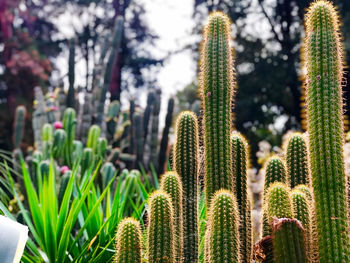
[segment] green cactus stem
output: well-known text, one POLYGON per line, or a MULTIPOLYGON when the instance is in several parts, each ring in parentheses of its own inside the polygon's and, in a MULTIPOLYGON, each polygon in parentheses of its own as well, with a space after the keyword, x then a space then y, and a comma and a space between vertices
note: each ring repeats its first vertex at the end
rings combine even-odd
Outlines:
POLYGON ((174 230, 176 235, 174 243, 175 243, 175 262, 183 262, 183 203, 182 205, 183 199, 183 195, 182 191, 183 187, 179 176, 176 172, 170 171, 162 176, 160 184, 160 189, 167 193, 170 197, 172 202, 174 215, 174 230))
POLYGON ((303 226, 297 219, 285 218, 280 218, 274 217, 272 222, 273 238, 274 259, 275 263, 305 263, 309 262, 305 249, 304 232, 303 226))
POLYGON ((141 232, 140 223, 136 220, 132 218, 127 218, 122 220, 118 227, 116 236, 115 257, 115 263, 141 263, 141 232))
POLYGON ((69 48, 68 75, 69 85, 66 104, 67 104, 67 107, 74 108, 75 108, 75 92, 74 88, 75 76, 75 39, 72 39, 69 44, 69 48))
POLYGON ((317 232, 320 262, 350 262, 350 244, 347 199, 346 178, 344 172, 343 149, 343 105, 342 92, 343 68, 343 48, 340 42, 339 18, 335 9, 330 2, 321 0, 312 3, 306 15, 306 31, 304 61, 306 68, 306 104, 309 138, 310 160, 315 203, 317 232))
POLYGON ((108 144, 106 138, 100 138, 97 140, 96 151, 95 149, 95 154, 99 159, 104 160, 106 156, 108 144))
POLYGON ((234 89, 234 80, 232 48, 230 44, 231 34, 230 20, 227 16, 219 12, 214 12, 209 17, 209 21, 204 31, 201 55, 200 87, 202 95, 204 118, 204 136, 205 158, 205 179, 207 206, 209 207, 211 198, 216 191, 222 188, 234 191, 232 169, 230 139, 232 117, 231 116, 232 100, 234 89))
POLYGON ((143 158, 143 148, 144 146, 142 130, 142 117, 141 113, 137 112, 135 112, 134 117, 134 129, 133 133, 135 138, 136 144, 135 151, 136 157, 136 161, 137 165, 138 165, 142 164, 143 158))
POLYGON ((101 128, 97 125, 92 125, 89 130, 88 136, 86 144, 86 146, 94 150, 96 150, 95 149, 97 145, 98 138, 100 137, 101 132, 101 128))
POLYGON ((63 156, 65 146, 66 142, 67 135, 65 131, 66 130, 60 129, 56 130, 55 131, 53 137, 52 152, 54 159, 57 159, 63 156))
POLYGON ((148 238, 148 263, 172 263, 176 261, 174 259, 175 255, 175 249, 174 242, 175 238, 174 227, 174 217, 172 204, 170 196, 163 191, 159 190, 153 193, 149 198, 149 215, 148 238))
POLYGON ((101 170, 102 178, 102 184, 104 190, 108 184, 115 174, 116 172, 116 170, 113 164, 109 162, 107 162, 102 166, 101 170))
POLYGON ((285 165, 284 161, 279 157, 277 156, 272 156, 266 161, 264 169, 265 171, 264 190, 265 188, 264 192, 275 182, 279 182, 286 183, 288 182, 287 177, 285 165))
POLYGON ((94 157, 93 152, 91 148, 84 148, 81 161, 81 175, 83 176, 88 169, 90 168, 93 163, 94 157))
POLYGON ((73 143, 75 136, 76 119, 76 115, 75 110, 71 108, 67 108, 64 113, 63 120, 63 127, 66 132, 67 136, 66 142, 64 150, 64 155, 65 163, 70 167, 72 167, 73 163, 73 155, 74 147, 73 143))
POLYGON ((119 115, 120 111, 120 105, 119 101, 114 101, 109 104, 107 113, 106 118, 106 123, 107 137, 109 141, 112 141, 115 133, 116 128, 119 115))
POLYGON ((25 121, 26 115, 27 112, 25 107, 21 105, 22 106, 17 106, 16 110, 15 115, 13 130, 13 143, 14 149, 18 149, 20 148, 23 137, 25 125, 25 121))
POLYGON ((174 107, 174 98, 170 98, 168 101, 167 113, 166 115, 165 124, 160 144, 160 147, 158 159, 158 174, 162 174, 164 171, 164 165, 166 161, 166 158, 168 146, 168 141, 170 128, 172 124, 173 113, 174 107))
POLYGON ((238 210, 236 201, 234 195, 230 192, 226 190, 218 190, 212 199, 209 213, 208 226, 209 232, 206 236, 209 240, 208 255, 206 261, 209 263, 221 263, 225 262, 230 263, 236 263, 240 262, 240 250, 238 226, 239 226, 238 210))
POLYGON ((231 135, 232 167, 235 183, 235 190, 240 217, 240 221, 239 230, 240 236, 241 262, 251 263, 252 250, 251 209, 251 202, 248 191, 247 186, 247 180, 248 154, 248 145, 245 139, 242 135, 237 132, 233 132, 231 135))
POLYGON ((198 251, 197 202, 198 168, 198 151, 199 146, 198 129, 198 123, 196 115, 190 111, 186 111, 181 113, 177 119, 176 126, 176 141, 174 147, 174 166, 181 179, 183 186, 183 203, 184 225, 184 263, 190 263, 197 262, 198 258, 198 251))
POLYGON ((308 165, 307 146, 306 142, 304 138, 303 134, 296 132, 291 134, 287 142, 286 149, 285 148, 286 156, 286 162, 288 177, 290 180, 290 187, 293 188, 300 184, 309 185, 309 177, 308 173, 309 169, 308 165))

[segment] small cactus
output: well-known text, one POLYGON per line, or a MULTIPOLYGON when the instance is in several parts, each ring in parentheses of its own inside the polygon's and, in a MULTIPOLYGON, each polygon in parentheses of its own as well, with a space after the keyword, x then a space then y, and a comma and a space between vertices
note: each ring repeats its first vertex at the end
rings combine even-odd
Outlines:
POLYGON ((198 122, 195 114, 188 111, 186 111, 181 113, 177 119, 176 126, 176 141, 174 147, 174 166, 181 179, 183 186, 183 203, 184 225, 184 263, 190 263, 197 262, 198 247, 197 218, 197 196, 198 176, 197 172, 198 166, 198 149, 199 145, 198 132, 198 122))
POLYGON ((211 263, 236 263, 240 262, 240 247, 238 227, 239 225, 238 210, 235 198, 233 194, 226 190, 218 190, 212 199, 209 213, 208 226, 209 232, 206 236, 208 244, 207 251, 208 249, 206 262, 211 263))
POLYGON ((116 170, 113 164, 109 162, 107 162, 102 166, 101 171, 102 177, 102 181, 103 189, 105 189, 115 174, 116 172, 116 170))
POLYGON ((116 236, 115 257, 115 263, 141 263, 141 230, 140 225, 138 221, 132 218, 125 218, 119 223, 116 236))
POLYGON ((163 191, 159 190, 153 193, 149 198, 149 215, 148 238, 148 263, 173 263, 175 255, 175 248, 174 243, 175 239, 174 226, 174 217, 172 204, 170 196, 163 191))
POLYGON ((169 171, 162 176, 160 184, 160 189, 167 193, 170 197, 172 202, 174 214, 174 229, 176 236, 174 241, 175 243, 175 262, 183 262, 183 209, 182 205, 183 200, 182 189, 182 185, 181 180, 179 176, 176 172, 169 171))
POLYGON ((266 164, 264 169, 265 171, 264 189, 264 193, 274 182, 278 182, 287 183, 287 178, 285 164, 283 160, 280 157, 276 156, 272 156, 271 158, 266 161, 266 164))
POLYGON ((229 18, 221 12, 214 12, 209 16, 209 20, 203 35, 203 44, 201 52, 201 61, 200 86, 202 97, 204 117, 203 123, 204 127, 205 167, 205 173, 206 203, 208 208, 212 197, 216 191, 222 188, 234 191, 233 180, 230 145, 231 121, 232 96, 234 91, 234 83, 233 60, 232 49, 230 44, 231 34, 230 36, 231 27, 229 18))
POLYGON ((65 130, 61 129, 57 129, 59 130, 55 130, 53 137, 52 152, 54 159, 57 159, 63 156, 65 146, 67 137, 65 130))
POLYGON ((343 147, 343 101, 342 97, 343 69, 344 60, 339 25, 339 18, 335 9, 331 3, 327 1, 320 0, 312 3, 306 15, 306 33, 304 59, 306 70, 306 106, 309 137, 310 161, 316 213, 317 232, 320 262, 350 262, 350 244, 346 179, 344 172, 343 147))
POLYGON ((80 170, 82 177, 84 174, 90 167, 93 163, 93 152, 91 148, 84 148, 81 161, 81 172, 80 170))
POLYGON ((13 143, 14 149, 18 149, 20 148, 23 137, 25 125, 26 112, 26 108, 25 107, 21 105, 16 108, 14 124, 13 131, 13 143))
POLYGON ((63 125, 65 132, 66 130, 67 137, 65 146, 64 155, 65 163, 70 167, 72 167, 73 163, 73 153, 74 147, 73 142, 75 138, 76 117, 76 114, 74 109, 70 108, 66 108, 63 118, 63 125))
POLYGON ((302 184, 309 185, 309 177, 308 173, 309 169, 308 166, 307 147, 305 139, 301 133, 292 133, 288 140, 285 151, 286 153, 286 161, 288 176, 290 180, 290 187, 293 188, 298 185, 302 184))
POLYGON ((251 203, 247 187, 247 178, 248 156, 248 145, 245 139, 242 135, 237 132, 233 132, 231 135, 232 159, 232 169, 234 177, 235 183, 235 190, 240 217, 240 221, 239 230, 240 236, 241 262, 251 263, 252 250, 251 209, 251 203))
POLYGON ((94 150, 96 150, 95 149, 97 145, 98 138, 100 137, 101 132, 101 128, 97 125, 92 125, 89 130, 88 136, 87 138, 86 147, 88 147, 94 150))

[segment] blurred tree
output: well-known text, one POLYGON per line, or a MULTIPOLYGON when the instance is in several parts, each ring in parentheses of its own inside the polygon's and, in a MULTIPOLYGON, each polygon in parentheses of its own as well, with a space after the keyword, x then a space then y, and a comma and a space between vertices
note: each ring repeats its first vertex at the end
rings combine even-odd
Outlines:
MULTIPOLYGON (((301 129, 301 84, 300 75, 301 71, 300 56, 300 44, 304 34, 303 19, 305 12, 311 1, 297 0, 274 0, 270 1, 264 0, 253 1, 241 0, 234 1, 224 0, 213 1, 205 0, 195 0, 195 16, 200 16, 206 15, 203 9, 209 11, 220 10, 228 14, 233 21, 234 43, 236 51, 236 64, 238 88, 235 106, 235 127, 249 138, 253 154, 257 151, 259 140, 268 139, 273 145, 281 143, 281 135, 289 129, 301 129), (262 28, 259 22, 263 20, 267 22, 268 28, 262 28), (252 29, 248 26, 254 21, 256 28, 252 29)), ((336 1, 344 18, 345 25, 349 25, 350 10, 349 1, 345 0, 336 1)), ((350 36, 348 31, 345 37, 348 55, 350 48, 350 36)), ((252 156, 255 162, 255 156, 252 156)))

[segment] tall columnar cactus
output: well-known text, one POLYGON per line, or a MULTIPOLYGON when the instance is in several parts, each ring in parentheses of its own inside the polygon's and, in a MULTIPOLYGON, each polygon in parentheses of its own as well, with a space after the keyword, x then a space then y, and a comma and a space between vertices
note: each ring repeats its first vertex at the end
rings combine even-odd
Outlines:
POLYGON ((153 165, 157 172, 158 164, 158 158, 157 160, 158 154, 158 139, 159 121, 159 117, 161 102, 161 91, 157 90, 155 94, 155 101, 152 113, 152 120, 150 128, 149 147, 150 153, 149 164, 153 164, 153 165))
POLYGON ((234 177, 235 185, 235 190, 237 201, 240 218, 239 229, 240 237, 241 261, 249 263, 251 262, 252 248, 251 215, 251 203, 247 187, 247 180, 248 152, 248 145, 245 139, 242 135, 237 132, 233 132, 231 135, 232 159, 232 169, 234 177))
POLYGON ((343 49, 340 42, 339 19, 335 9, 330 2, 320 0, 311 5, 306 16, 306 32, 304 61, 307 69, 306 84, 306 91, 307 113, 312 180, 314 193, 317 222, 318 241, 320 262, 350 262, 350 248, 349 225, 347 217, 347 194, 343 160, 343 122, 342 109, 343 105, 342 94, 343 62, 343 49))
POLYGON ((63 156, 67 137, 67 133, 62 129, 57 129, 59 130, 55 130, 53 137, 52 152, 54 159, 57 159, 63 156))
POLYGON ((51 149, 53 138, 53 128, 51 124, 47 123, 42 127, 42 133, 41 131, 42 139, 42 150, 44 158, 44 159, 48 159, 50 156, 51 149))
POLYGON ((15 114, 15 116, 13 128, 13 143, 14 149, 18 149, 20 148, 23 137, 25 125, 26 112, 26 108, 24 106, 20 105, 21 106, 17 106, 15 114))
POLYGON ((274 263, 286 263, 284 262, 292 263, 305 263, 309 262, 305 249, 304 231, 303 227, 300 222, 296 219, 288 218, 280 218, 274 217, 272 224, 273 235, 274 263))
POLYGON ((119 101, 114 101, 109 104, 107 113, 106 118, 106 123, 107 137, 109 141, 112 141, 115 133, 118 119, 120 111, 120 105, 119 101))
POLYGON ((174 239, 175 247, 175 262, 183 262, 183 203, 182 205, 183 200, 182 185, 181 180, 179 176, 176 172, 171 171, 164 174, 161 179, 160 185, 160 189, 169 194, 172 202, 174 215, 174 225, 175 241, 174 239))
POLYGON ((307 147, 306 142, 302 134, 297 132, 292 134, 289 138, 285 149, 286 153, 286 161, 288 176, 290 180, 290 187, 293 188, 300 184, 309 185, 309 181, 308 170, 309 172, 308 164, 307 147))
POLYGON ((101 128, 97 125, 92 125, 89 130, 89 131, 87 139, 86 146, 94 150, 95 150, 96 146, 97 146, 97 142, 100 136, 101 132, 101 128))
POLYGON ((265 171, 264 192, 275 182, 279 182, 286 183, 288 182, 287 177, 285 165, 284 161, 279 157, 277 156, 273 156, 268 160, 266 162, 265 167, 265 171))
POLYGON ((233 191, 233 180, 230 145, 231 106, 234 84, 234 79, 232 49, 230 42, 230 22, 227 16, 219 12, 215 12, 210 15, 208 23, 204 30, 203 43, 201 54, 201 65, 200 82, 204 112, 204 135, 205 157, 205 175, 206 197, 206 203, 208 207, 213 194, 218 190, 222 188, 233 191))
POLYGON ((127 218, 122 220, 118 227, 117 234, 116 233, 115 260, 116 263, 141 263, 141 230, 140 225, 138 221, 132 218, 127 218))
POLYGON ((75 110, 71 108, 67 108, 64 113, 63 118, 63 127, 66 132, 67 136, 64 152, 64 156, 65 162, 69 167, 72 167, 73 163, 73 152, 74 148, 73 143, 75 136, 76 119, 76 115, 75 110))
POLYGON ((198 174, 197 175, 198 164, 198 149, 199 145, 198 132, 198 122, 195 114, 188 111, 186 111, 181 113, 176 122, 176 141, 174 147, 174 166, 182 181, 183 187, 183 203, 184 225, 184 263, 190 263, 197 262, 198 247, 197 220, 197 190, 198 184, 197 180, 198 174))
POLYGON ((293 218, 293 214, 292 203, 290 196, 290 191, 287 185, 277 182, 271 185, 267 190, 264 197, 263 218, 263 236, 271 235, 271 226, 273 217, 282 218, 293 218))
POLYGON ((310 235, 312 234, 311 229, 311 206, 307 196, 302 192, 297 190, 293 189, 291 193, 291 198, 293 206, 294 217, 301 222, 302 225, 304 229, 305 237, 306 242, 305 243, 305 247, 308 255, 309 254, 310 255, 312 251, 312 247, 313 237, 310 235))
POLYGON ((116 172, 116 170, 113 164, 109 162, 106 162, 101 169, 102 179, 102 184, 104 190, 115 174, 116 172))
POLYGON ((134 127, 133 134, 135 138, 135 149, 136 159, 136 163, 135 167, 138 167, 139 164, 142 164, 143 156, 143 150, 144 146, 143 139, 142 120, 142 114, 139 112, 135 112, 134 117, 134 127))
POLYGON ((85 148, 83 151, 81 162, 81 170, 80 172, 82 176, 83 176, 86 171, 90 168, 93 163, 94 159, 93 152, 91 148, 85 148))
POLYGON ((174 227, 174 217, 172 203, 170 196, 163 191, 159 190, 152 194, 149 198, 149 215, 148 238, 148 247, 148 263, 172 263, 176 261, 174 259, 175 255, 175 249, 174 242, 175 238, 174 227))
POLYGON ((239 249, 240 249, 238 228, 239 224, 238 211, 236 200, 234 196, 230 191, 224 190, 220 190, 215 193, 212 199, 209 213, 208 224, 209 222, 208 229, 209 233, 205 236, 209 239, 208 246, 209 244, 206 262, 210 263, 218 263, 229 262, 235 263, 241 262, 239 249))
POLYGON ((172 124, 173 113, 174 107, 174 98, 170 98, 168 101, 167 113, 166 115, 165 124, 160 144, 160 147, 158 159, 158 174, 160 174, 164 172, 164 165, 166 161, 166 154, 168 146, 168 141, 170 128, 172 124))
POLYGON ((70 41, 69 48, 69 54, 68 69, 68 73, 69 85, 67 97, 67 107, 74 108, 75 106, 75 92, 74 88, 75 76, 75 39, 73 39, 70 41))

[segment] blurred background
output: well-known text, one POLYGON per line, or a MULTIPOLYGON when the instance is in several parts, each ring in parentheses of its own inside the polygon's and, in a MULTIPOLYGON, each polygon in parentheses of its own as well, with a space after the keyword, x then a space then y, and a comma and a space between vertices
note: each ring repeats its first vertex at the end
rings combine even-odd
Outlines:
MULTIPOLYGON (((73 85, 76 99, 81 102, 85 98, 80 94, 95 93, 98 68, 104 63, 99 59, 104 51, 105 42, 112 35, 117 16, 123 17, 123 33, 120 46, 114 59, 108 99, 120 101, 122 107, 127 108, 131 98, 137 105, 145 106, 148 89, 155 89, 161 91, 161 119, 165 118, 168 98, 175 97, 175 113, 185 109, 195 110, 200 115, 197 73, 198 73, 198 53, 202 28, 206 21, 208 13, 218 9, 224 12, 232 19, 233 43, 235 49, 237 81, 236 105, 234 111, 236 128, 246 136, 254 154, 258 149, 258 142, 266 140, 273 146, 280 145, 282 134, 291 129, 298 130, 303 129, 302 72, 300 61, 301 42, 304 35, 303 16, 311 1, 303 0, 216 0, 210 1, 198 0, 0 0, 0 149, 12 150, 12 141, 14 112, 17 105, 25 105, 28 111, 26 128, 31 126, 31 113, 33 109, 34 87, 41 86, 45 92, 57 89, 67 92, 69 85, 73 85), (69 51, 74 43, 74 78, 69 80, 69 51)), ((350 0, 336 0, 335 4, 338 8, 342 21, 341 29, 344 37, 346 63, 350 66, 350 0)), ((344 84, 344 97, 346 102, 350 95, 350 86, 349 75, 345 75, 344 84)), ((33 145, 33 134, 29 127, 24 134, 24 145, 33 145)), ((344 105, 346 117, 350 114, 349 105, 344 105)), ((252 155, 254 164, 257 158, 252 155)))

